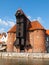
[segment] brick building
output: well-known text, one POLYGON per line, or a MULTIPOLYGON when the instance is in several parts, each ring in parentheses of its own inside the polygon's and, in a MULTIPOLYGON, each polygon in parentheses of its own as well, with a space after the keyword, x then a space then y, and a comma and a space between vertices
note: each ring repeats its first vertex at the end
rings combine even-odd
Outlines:
MULTIPOLYGON (((32 46, 24 49, 26 50, 23 51, 28 52, 47 52, 45 51, 49 52, 48 50, 49 48, 49 30, 47 30, 37 21, 32 21, 31 24, 30 28, 29 28, 27 33, 28 37, 27 38, 27 42, 32 46)), ((15 25, 8 31, 8 35, 7 46, 7 51, 13 52, 12 51, 20 52, 20 48, 16 48, 14 45, 15 42, 16 44, 15 40, 16 42, 16 25, 15 25)))
POLYGON ((16 25, 14 26, 7 32, 8 34, 7 46, 7 51, 11 51, 9 52, 13 51, 14 45, 13 47, 16 37, 16 25))
POLYGON ((7 37, 6 33, 0 33, 0 51, 3 51, 1 52, 6 51, 6 37, 7 37))
MULTIPOLYGON (((19 47, 21 46, 17 45, 16 47, 15 43, 16 45, 16 39, 18 42, 16 35, 17 37, 16 32, 18 30, 16 26, 18 25, 15 25, 7 32, 8 34, 7 47, 7 51, 12 52, 39 52, 44 53, 45 52, 49 52, 48 48, 49 50, 49 30, 47 30, 38 22, 40 21, 35 20, 37 21, 30 21, 30 24, 29 22, 29 27, 27 28, 26 39, 26 45, 23 49, 19 47)), ((26 21, 29 21, 26 17, 26 15, 21 11, 20 10, 21 14, 25 15, 22 17, 24 17, 28 20, 26 21)), ((22 18, 21 22, 23 20, 22 18)), ((18 13, 19 13, 19 12, 18 11, 18 13)), ((28 26, 28 25, 27 24, 27 26, 28 26)))

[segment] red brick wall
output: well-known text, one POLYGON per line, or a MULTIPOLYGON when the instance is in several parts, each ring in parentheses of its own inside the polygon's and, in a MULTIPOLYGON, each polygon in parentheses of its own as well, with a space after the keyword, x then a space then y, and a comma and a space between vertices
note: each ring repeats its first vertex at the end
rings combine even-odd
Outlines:
POLYGON ((17 49, 14 45, 14 52, 20 53, 18 52, 20 52, 20 48, 18 47, 17 49))
POLYGON ((45 35, 45 31, 43 30, 36 30, 32 32, 29 32, 29 37, 30 35, 29 39, 30 37, 30 43, 32 47, 32 52, 45 52, 46 50, 46 44, 45 35))
MULTIPOLYGON (((32 48, 27 49, 29 50, 25 49, 25 52, 45 52, 46 50, 46 44, 45 35, 45 31, 43 30, 37 30, 27 33, 27 43, 31 44, 31 46, 32 48)), ((14 46, 13 45, 16 38, 16 33, 8 33, 7 48, 7 51, 11 51, 9 52, 15 51, 16 52, 20 52, 20 48, 17 48, 14 46)))
POLYGON ((14 46, 13 45, 16 38, 16 34, 14 33, 8 33, 8 37, 7 44, 7 51, 8 51, 12 52, 14 48, 14 46))

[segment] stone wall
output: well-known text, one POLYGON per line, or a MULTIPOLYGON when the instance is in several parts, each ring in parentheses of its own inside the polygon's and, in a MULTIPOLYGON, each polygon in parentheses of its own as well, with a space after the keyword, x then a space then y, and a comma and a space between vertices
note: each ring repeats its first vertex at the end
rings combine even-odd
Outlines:
POLYGON ((25 58, 38 59, 49 59, 49 53, 16 53, 4 52, 5 53, 0 53, 0 58, 4 58, 11 59, 21 58, 25 58))

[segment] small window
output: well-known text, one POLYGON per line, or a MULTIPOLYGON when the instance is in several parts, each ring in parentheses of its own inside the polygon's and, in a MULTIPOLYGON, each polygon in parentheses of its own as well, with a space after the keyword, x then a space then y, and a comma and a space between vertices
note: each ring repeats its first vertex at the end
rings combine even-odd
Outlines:
POLYGON ((47 40, 48 42, 48 38, 47 36, 47 40))
POLYGON ((18 34, 20 37, 20 32, 18 34))

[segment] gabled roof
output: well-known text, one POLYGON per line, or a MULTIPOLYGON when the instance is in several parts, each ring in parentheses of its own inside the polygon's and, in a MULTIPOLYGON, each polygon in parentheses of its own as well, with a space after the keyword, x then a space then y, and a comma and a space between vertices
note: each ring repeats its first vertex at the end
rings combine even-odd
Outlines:
POLYGON ((46 30, 46 34, 49 35, 49 30, 46 30))
POLYGON ((30 21, 21 8, 19 8, 16 13, 15 16, 17 16, 19 14, 24 15, 25 18, 29 21, 30 21))
POLYGON ((15 33, 16 31, 16 24, 6 33, 13 33, 11 32, 15 33))
POLYGON ((42 29, 44 29, 44 27, 38 22, 40 21, 35 20, 37 21, 32 21, 29 29, 30 30, 42 29))

